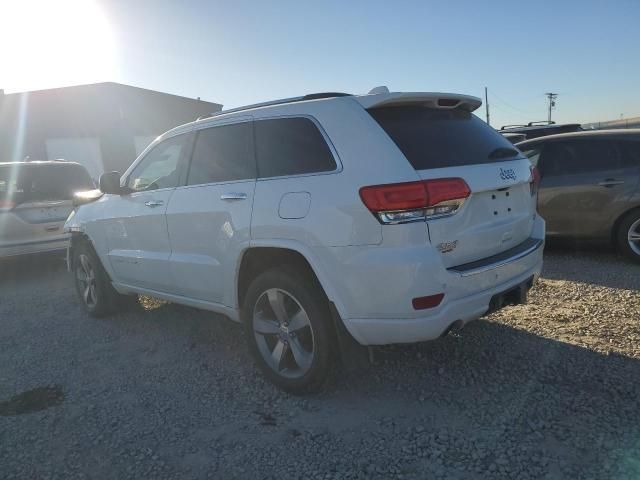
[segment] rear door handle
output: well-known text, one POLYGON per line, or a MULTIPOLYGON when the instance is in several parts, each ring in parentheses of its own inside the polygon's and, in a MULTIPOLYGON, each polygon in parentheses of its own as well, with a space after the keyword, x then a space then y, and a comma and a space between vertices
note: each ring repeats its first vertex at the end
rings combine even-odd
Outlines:
POLYGON ((230 192, 222 194, 220 198, 223 200, 243 200, 247 199, 247 194, 242 192, 230 192))
POLYGON ((152 200, 154 201, 149 201, 145 202, 145 205, 148 207, 155 208, 153 207, 161 206, 163 205, 163 201, 157 200, 152 200))
POLYGON ((598 186, 607 187, 611 187, 624 184, 625 182, 621 180, 609 179, 605 179, 605 180, 598 183, 598 186))

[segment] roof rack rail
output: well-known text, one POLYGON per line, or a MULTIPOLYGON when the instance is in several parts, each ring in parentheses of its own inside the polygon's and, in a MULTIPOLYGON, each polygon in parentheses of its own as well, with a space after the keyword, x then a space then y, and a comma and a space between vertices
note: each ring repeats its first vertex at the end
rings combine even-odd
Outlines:
POLYGON ((246 110, 262 107, 293 103, 304 101, 339 97, 352 96, 352 94, 337 92, 323 92, 319 93, 314 93, 301 96, 275 100, 253 104, 235 108, 212 113, 198 117, 198 120, 209 118, 225 114, 239 112, 246 110))
POLYGON ((527 126, 534 126, 541 125, 539 126, 546 125, 551 125, 557 123, 554 121, 534 121, 528 123, 527 126))
POLYGON ((523 124, 514 124, 512 125, 505 125, 500 128, 500 130, 504 130, 514 128, 519 128, 527 126, 523 124))

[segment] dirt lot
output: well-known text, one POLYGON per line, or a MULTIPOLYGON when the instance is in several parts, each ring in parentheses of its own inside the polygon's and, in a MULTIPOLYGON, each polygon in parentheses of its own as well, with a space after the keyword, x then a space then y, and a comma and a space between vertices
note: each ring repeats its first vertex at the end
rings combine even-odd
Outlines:
POLYGON ((276 390, 255 371, 242 342, 240 327, 209 313, 148 301, 146 309, 103 320, 88 319, 80 308, 59 255, 0 262, 0 478, 406 478, 640 478, 640 267, 599 251, 576 253, 559 249, 547 253, 545 271, 527 306, 511 307, 470 325, 458 334, 431 343, 379 349, 378 364, 364 371, 341 375, 324 394, 305 398, 291 397, 276 390))

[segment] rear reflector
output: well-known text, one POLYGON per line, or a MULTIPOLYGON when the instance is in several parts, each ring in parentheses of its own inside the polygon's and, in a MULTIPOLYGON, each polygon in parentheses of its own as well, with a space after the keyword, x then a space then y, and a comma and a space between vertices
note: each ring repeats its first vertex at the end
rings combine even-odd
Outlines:
POLYGON ((440 293, 438 294, 429 296, 413 298, 412 303, 414 310, 420 310, 424 309, 433 308, 440 304, 444 297, 444 293, 440 293))
POLYGON ((403 223, 409 221, 423 220, 432 217, 439 217, 451 215, 456 212, 471 192, 465 181, 460 178, 444 178, 440 179, 362 187, 359 192, 362 200, 366 207, 377 216, 382 223, 403 223))

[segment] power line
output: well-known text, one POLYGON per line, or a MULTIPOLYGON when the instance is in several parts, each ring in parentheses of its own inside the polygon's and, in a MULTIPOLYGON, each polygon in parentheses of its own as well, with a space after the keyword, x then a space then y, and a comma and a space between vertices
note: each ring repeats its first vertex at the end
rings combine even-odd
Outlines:
POLYGON ((500 97, 494 93, 492 93, 492 96, 506 106, 516 111, 529 115, 531 112, 523 110, 514 106, 500 97))

